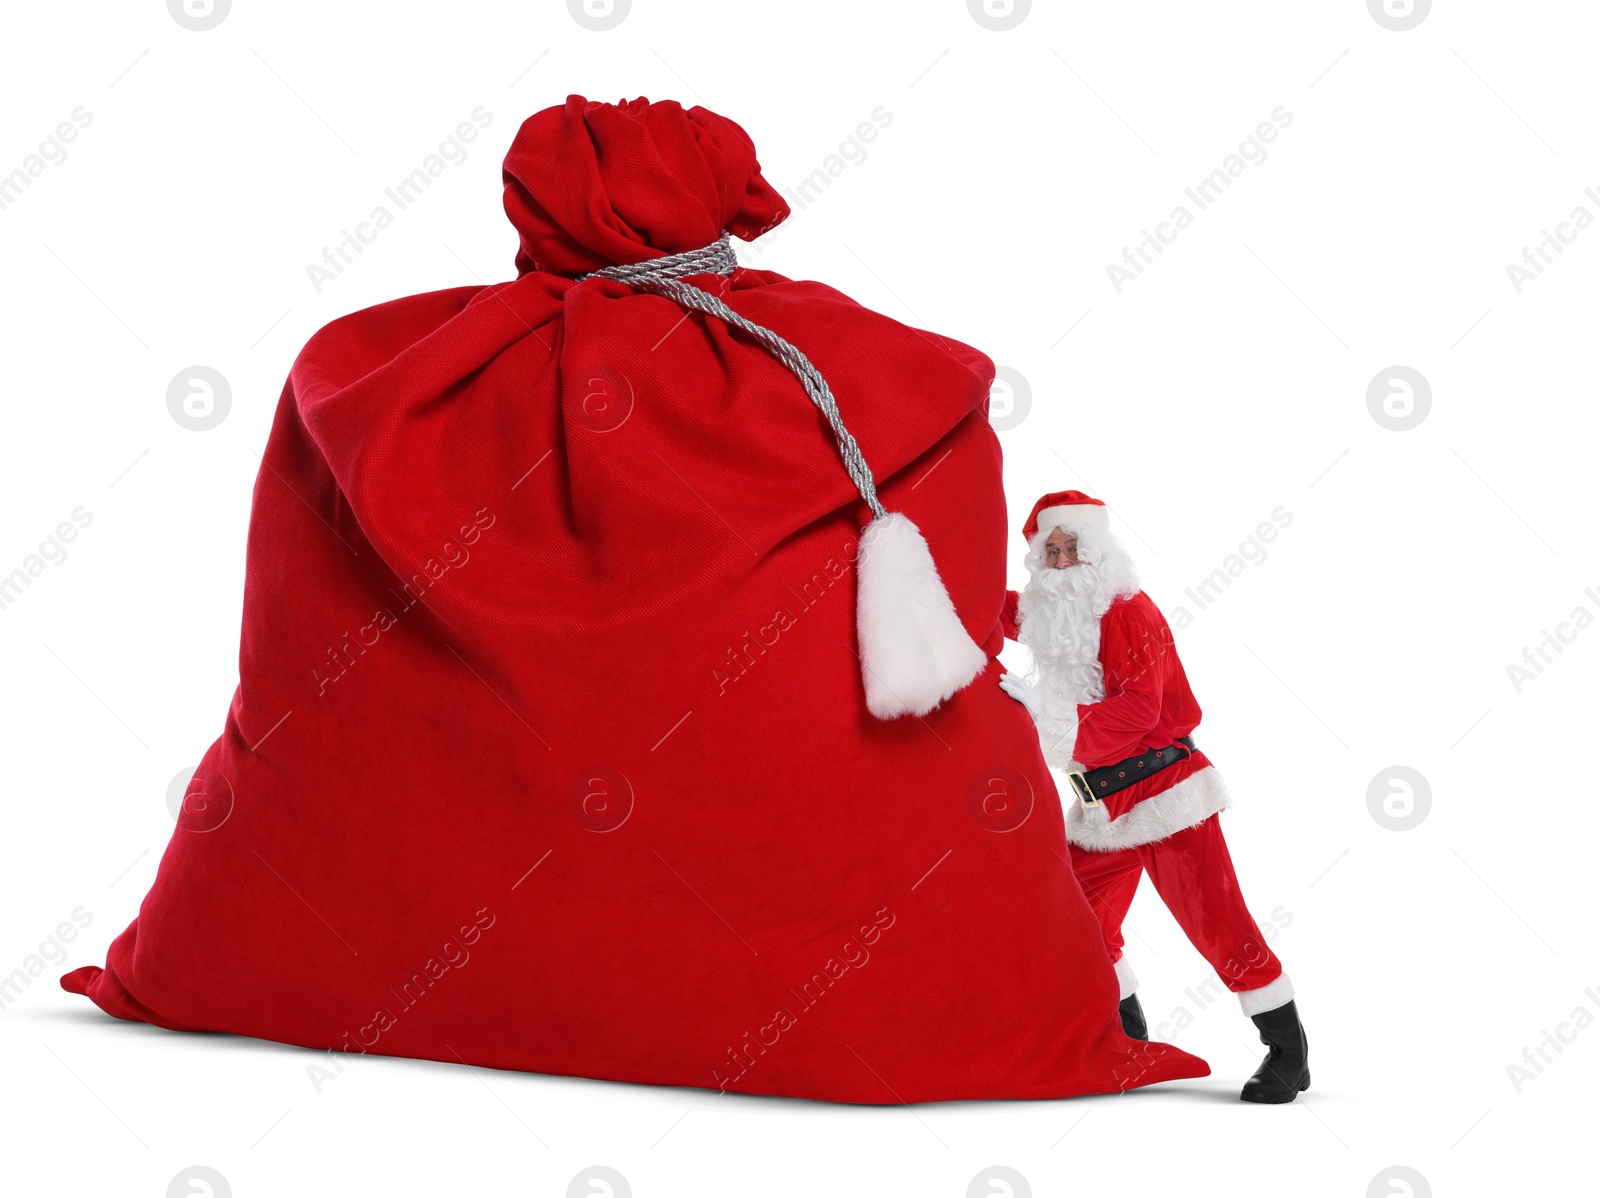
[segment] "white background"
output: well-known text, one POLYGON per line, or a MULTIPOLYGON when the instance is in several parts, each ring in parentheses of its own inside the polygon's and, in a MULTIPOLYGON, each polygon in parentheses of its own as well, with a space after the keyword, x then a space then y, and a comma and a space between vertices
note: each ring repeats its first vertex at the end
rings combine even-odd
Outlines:
POLYGON ((1600 616, 1593 488, 1597 231, 1583 231, 1519 294, 1505 269, 1600 186, 1592 82, 1600 16, 1583 3, 1442 3, 1409 32, 1385 29, 1363 3, 1040 4, 1010 31, 986 29, 959 0, 778 3, 643 0, 611 31, 586 29, 556 0, 441 5, 240 0, 213 30, 188 31, 157 1, 10 5, 0 49, 0 173, 10 173, 80 105, 93 121, 0 215, 0 307, 6 395, 0 454, 0 575, 17 568, 79 506, 93 522, 0 616, 5 833, 0 845, 0 976, 22 966, 79 907, 93 922, 0 1013, 0 1190, 160 1197, 188 1165, 210 1165, 237 1195, 432 1193, 562 1194, 586 1165, 619 1169, 635 1194, 962 1195, 988 1165, 1016 1168, 1036 1193, 1397 1195, 1388 1167, 1416 1169, 1415 1194, 1563 1192, 1594 1129, 1600 978, 1592 921, 1594 675, 1600 628, 1583 628, 1519 693, 1506 668, 1581 606, 1600 616), (1212 1078, 1116 1098, 861 1109, 360 1058, 318 1093, 302 1049, 117 1023, 55 985, 61 971, 94 962, 135 913, 171 829, 166 787, 217 735, 234 685, 248 499, 283 378, 301 342, 332 317, 402 294, 511 277, 515 240, 500 208, 499 161, 521 118, 572 93, 701 102, 746 126, 772 183, 792 190, 882 105, 893 119, 858 162, 744 260, 836 286, 871 307, 976 345, 1027 380, 1032 408, 1002 439, 1014 523, 1042 491, 1080 485, 1107 498, 1156 602, 1194 615, 1178 642, 1207 715, 1200 734, 1237 797, 1225 824, 1248 897, 1296 982, 1313 1050, 1315 1087, 1292 1107, 1245 1107, 1233 1097, 1262 1051, 1230 998, 1200 1008, 1184 993, 1211 975, 1146 887, 1129 917, 1130 951, 1153 1026, 1184 1006, 1194 1022, 1172 1038, 1212 1062, 1212 1078), (320 295, 305 270, 481 104, 494 120, 468 153, 320 295), (1293 122, 1119 295, 1106 270, 1281 105, 1293 122), (222 372, 233 394, 225 422, 193 433, 167 413, 168 381, 197 363, 222 372), (1427 378, 1433 405, 1410 431, 1386 429, 1368 410, 1368 385, 1398 363, 1427 378), (1185 596, 1281 506, 1293 523, 1203 612, 1185 596), (1410 831, 1387 828, 1368 808, 1397 763, 1426 778, 1432 807, 1410 831), (1522 1054, 1559 1030, 1569 1042, 1534 1074, 1522 1054))

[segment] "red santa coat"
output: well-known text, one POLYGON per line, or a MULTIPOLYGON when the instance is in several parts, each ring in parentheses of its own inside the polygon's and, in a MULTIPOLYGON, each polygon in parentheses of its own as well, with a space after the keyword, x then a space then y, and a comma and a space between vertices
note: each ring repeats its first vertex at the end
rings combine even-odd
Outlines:
MULTIPOLYGON (((1117 763, 1149 749, 1162 748, 1195 731, 1202 714, 1186 676, 1168 624, 1152 600, 1143 591, 1114 601, 1101 619, 1099 659, 1104 677, 1106 697, 1096 702, 1069 707, 1048 699, 1037 720, 1048 763, 1061 770, 1093 769, 1117 763)), ((1067 839, 1085 849, 1110 850, 1157 841, 1198 823, 1230 804, 1221 776, 1203 752, 1198 752, 1106 798, 1100 807, 1086 809, 1070 787, 1064 787, 1067 839)), ((1008 592, 1001 623, 1006 635, 1015 640, 1020 621, 1017 592, 1008 592)))

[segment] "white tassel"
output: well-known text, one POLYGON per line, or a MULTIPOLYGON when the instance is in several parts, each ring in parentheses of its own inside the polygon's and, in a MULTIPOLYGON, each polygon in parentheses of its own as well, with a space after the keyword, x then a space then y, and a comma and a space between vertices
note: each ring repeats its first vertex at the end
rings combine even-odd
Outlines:
POLYGON ((857 626, 867 706, 872 715, 885 720, 908 714, 922 716, 973 680, 987 666, 987 654, 967 634, 939 575, 926 541, 914 523, 901 513, 890 512, 873 520, 863 535, 858 556, 857 626))

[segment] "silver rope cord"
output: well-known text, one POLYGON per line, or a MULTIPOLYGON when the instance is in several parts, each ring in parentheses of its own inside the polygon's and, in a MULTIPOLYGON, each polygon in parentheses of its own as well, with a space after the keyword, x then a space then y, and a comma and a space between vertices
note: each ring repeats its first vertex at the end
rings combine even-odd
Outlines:
POLYGON ((730 276, 738 266, 727 233, 705 247, 635 264, 617 265, 578 276, 579 281, 592 278, 617 280, 637 289, 667 297, 683 307, 709 314, 748 334, 796 376, 832 430, 842 464, 876 519, 887 514, 878 498, 873 475, 856 440, 844 424, 832 392, 822 375, 799 349, 773 331, 744 318, 718 298, 680 280, 704 272, 730 276))

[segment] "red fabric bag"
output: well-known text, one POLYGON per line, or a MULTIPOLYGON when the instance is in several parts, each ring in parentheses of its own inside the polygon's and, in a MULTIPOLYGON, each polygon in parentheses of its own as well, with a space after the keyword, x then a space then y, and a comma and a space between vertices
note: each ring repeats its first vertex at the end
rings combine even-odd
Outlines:
POLYGON ((997 687, 1006 530, 999 447, 985 415, 993 365, 981 352, 872 312, 827 286, 749 268, 692 281, 803 350, 830 385, 888 506, 920 527, 963 628, 985 652, 977 678, 923 716, 879 719, 866 708, 856 634, 857 555, 868 512, 817 409, 785 365, 724 322, 613 280, 564 277, 757 235, 788 215, 739 125, 670 102, 603 105, 575 97, 526 121, 506 158, 506 208, 522 240, 517 281, 403 298, 332 322, 304 347, 284 391, 253 498, 238 688, 222 733, 199 766, 154 886, 107 961, 62 979, 113 1015, 174 1029, 230 1032, 300 1045, 569 1075, 869 1103, 1099 1093, 1208 1071, 1182 1050, 1125 1039, 1102 936, 1069 868, 1059 802, 1026 712, 997 687))

